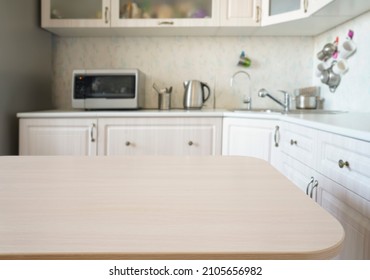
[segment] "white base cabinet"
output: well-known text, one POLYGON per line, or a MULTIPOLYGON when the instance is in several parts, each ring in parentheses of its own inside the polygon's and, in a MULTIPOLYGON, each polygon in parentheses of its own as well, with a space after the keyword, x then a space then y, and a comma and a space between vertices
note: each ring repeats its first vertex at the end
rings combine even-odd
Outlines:
POLYGON ((96 119, 70 118, 62 118, 20 119, 20 142, 19 155, 83 155, 87 156, 100 155, 108 156, 117 155, 221 155, 222 118, 170 118, 100 118, 96 119))
POLYGON ((19 144, 19 155, 74 155, 93 156, 97 154, 97 119, 89 119, 77 118, 75 119, 20 119, 19 144))
POLYGON ((225 155, 249 156, 259 158, 271 162, 272 158, 272 146, 275 146, 276 136, 276 126, 278 125, 278 121, 274 120, 260 119, 232 118, 224 118, 223 125, 223 133, 222 154, 225 155))
POLYGON ((307 194, 341 222, 346 234, 342 250, 337 259, 370 259, 370 163, 370 143, 330 133, 317 130, 291 123, 283 122, 281 126, 282 155, 280 171, 285 175, 298 187, 307 194))

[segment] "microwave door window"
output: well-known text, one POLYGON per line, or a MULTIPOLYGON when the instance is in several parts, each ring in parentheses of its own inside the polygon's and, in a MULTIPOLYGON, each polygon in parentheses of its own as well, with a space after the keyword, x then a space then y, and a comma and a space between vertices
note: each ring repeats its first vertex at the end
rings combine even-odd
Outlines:
POLYGON ((90 89, 86 96, 88 98, 103 98, 110 99, 119 98, 130 99, 135 98, 135 76, 124 76, 126 77, 118 76, 99 76, 95 77, 91 77, 90 89))

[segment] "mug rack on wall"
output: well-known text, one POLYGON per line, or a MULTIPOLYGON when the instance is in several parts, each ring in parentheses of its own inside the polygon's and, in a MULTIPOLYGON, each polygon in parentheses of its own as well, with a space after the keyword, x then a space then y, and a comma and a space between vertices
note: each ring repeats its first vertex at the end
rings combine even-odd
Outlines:
POLYGON ((350 29, 346 38, 340 45, 338 36, 333 43, 329 43, 325 44, 322 50, 317 53, 317 57, 321 62, 317 66, 316 72, 316 76, 320 78, 321 82, 329 86, 330 91, 334 93, 339 85, 343 76, 348 72, 349 68, 347 60, 356 52, 357 47, 353 40, 354 32, 350 29))

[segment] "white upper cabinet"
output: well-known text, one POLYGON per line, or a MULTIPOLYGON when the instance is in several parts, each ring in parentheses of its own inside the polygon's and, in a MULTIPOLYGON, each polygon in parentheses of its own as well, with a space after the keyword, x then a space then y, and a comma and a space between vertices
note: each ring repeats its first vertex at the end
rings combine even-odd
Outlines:
POLYGON ((261 9, 260 0, 225 0, 221 1, 220 12, 220 26, 261 26, 261 9))
POLYGON ((263 26, 292 21, 305 18, 311 15, 319 10, 325 6, 329 3, 335 0, 262 0, 262 24, 263 26))
POLYGON ((52 28, 54 27, 65 28, 72 27, 76 28, 95 27, 110 27, 110 0, 41 0, 42 10, 42 27, 52 28))
POLYGON ((42 27, 60 36, 91 36, 95 37, 108 36, 194 36, 231 35, 240 36, 244 35, 265 36, 292 36, 317 35, 365 12, 370 9, 370 1, 366 0, 349 1, 345 0, 41 0, 42 14, 42 27))

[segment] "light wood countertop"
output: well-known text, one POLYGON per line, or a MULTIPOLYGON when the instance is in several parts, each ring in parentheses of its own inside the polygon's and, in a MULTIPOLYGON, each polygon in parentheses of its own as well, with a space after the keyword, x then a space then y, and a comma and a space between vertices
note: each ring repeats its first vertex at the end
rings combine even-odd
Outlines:
POLYGON ((337 221, 266 162, 254 158, 236 157, 12 157, 0 157, 0 259, 320 259, 331 258, 339 252, 344 236, 343 228, 337 221))

